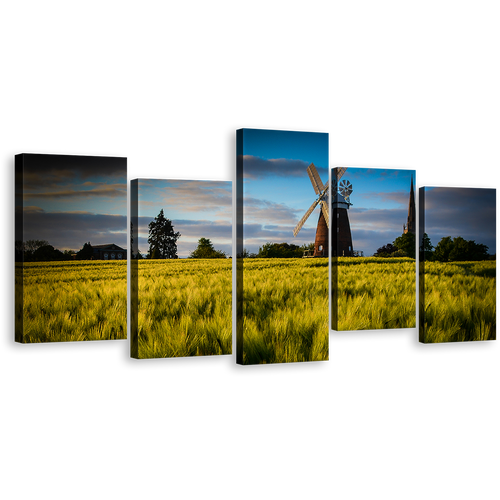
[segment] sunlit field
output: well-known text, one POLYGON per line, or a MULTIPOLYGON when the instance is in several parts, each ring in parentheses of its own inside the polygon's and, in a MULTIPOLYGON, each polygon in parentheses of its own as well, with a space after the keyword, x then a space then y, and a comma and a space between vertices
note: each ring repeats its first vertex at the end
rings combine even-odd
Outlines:
MULTIPOLYGON (((139 261, 138 336, 131 342, 137 358, 231 354, 231 260, 179 260, 139 261)), ((247 364, 321 360, 328 359, 328 259, 244 259, 243 342, 243 362, 247 364)), ((110 261, 24 263, 24 309, 15 311, 23 330, 16 330, 16 338, 24 343, 119 339, 126 339, 126 262, 110 261)), ((496 339, 496 264, 494 260, 485 262, 425 263, 425 294, 421 296, 421 339, 427 343, 496 339)), ((412 259, 339 258, 338 330, 354 330, 415 327, 415 263, 412 259)), ((16 285, 21 283, 20 265, 16 263, 16 285)))
POLYGON ((242 359, 243 364, 278 363, 327 360, 329 355, 328 344, 329 337, 328 318, 328 259, 320 258, 309 259, 243 259, 243 320, 241 325, 243 342, 242 359))
POLYGON ((131 318, 132 322, 131 353, 133 357, 142 358, 181 357, 232 354, 232 259, 169 259, 132 261, 132 277, 131 318), (138 279, 134 281, 134 275, 138 271, 138 279))
POLYGON ((126 339, 127 311, 127 261, 65 261, 56 262, 24 263, 24 271, 21 264, 16 263, 16 298, 20 293, 24 275, 24 302, 22 310, 16 307, 16 340, 26 343, 121 339, 126 339))
POLYGON ((496 336, 496 261, 483 261, 481 262, 454 262, 450 263, 430 262, 425 262, 424 293, 420 295, 420 340, 426 343, 471 341, 482 340, 494 340, 496 336))
MULTIPOLYGON (((383 258, 377 257, 355 258, 339 257, 338 262, 338 295, 337 310, 335 300, 332 300, 332 308, 333 328, 341 331, 405 328, 414 328, 416 324, 416 275, 415 260, 408 258, 383 258), (338 326, 335 328, 335 314, 337 313, 338 326)), ((334 276, 334 268, 331 275, 334 276)))

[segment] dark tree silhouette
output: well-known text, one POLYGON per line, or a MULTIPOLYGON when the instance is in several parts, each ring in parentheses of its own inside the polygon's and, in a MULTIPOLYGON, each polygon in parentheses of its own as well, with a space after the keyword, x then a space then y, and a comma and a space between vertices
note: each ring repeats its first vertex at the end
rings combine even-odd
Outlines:
POLYGON ((83 248, 79 250, 76 255, 76 259, 81 260, 91 260, 93 256, 93 250, 91 245, 90 242, 83 244, 83 248))
POLYGON ((173 259, 177 258, 177 241, 181 235, 179 232, 175 232, 171 221, 164 216, 163 208, 156 218, 149 223, 149 233, 148 242, 150 246, 149 251, 150 258, 169 259, 173 259))

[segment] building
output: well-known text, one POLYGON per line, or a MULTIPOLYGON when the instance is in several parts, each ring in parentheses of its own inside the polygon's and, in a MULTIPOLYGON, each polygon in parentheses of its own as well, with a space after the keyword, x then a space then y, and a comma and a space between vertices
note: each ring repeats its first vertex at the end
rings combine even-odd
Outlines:
POLYGON ((416 214, 415 201, 413 183, 413 178, 411 178, 411 184, 409 204, 408 213, 407 224, 403 225, 403 234, 409 233, 416 234, 416 214))
POLYGON ((105 245, 92 245, 93 254, 92 259, 95 260, 126 260, 127 256, 127 251, 115 244, 107 244, 105 245))

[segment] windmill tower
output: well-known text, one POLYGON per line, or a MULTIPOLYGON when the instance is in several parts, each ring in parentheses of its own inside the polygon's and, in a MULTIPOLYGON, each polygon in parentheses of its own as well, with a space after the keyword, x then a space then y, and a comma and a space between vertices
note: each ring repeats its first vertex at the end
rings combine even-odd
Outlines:
MULTIPOLYGON (((317 205, 321 203, 321 209, 316 230, 316 238, 314 242, 314 257, 328 257, 330 254, 330 239, 329 235, 330 219, 330 183, 323 184, 313 162, 307 167, 307 171, 315 192, 318 197, 309 208, 297 225, 293 231, 293 235, 296 236, 317 205)), ((353 256, 352 246, 351 229, 347 215, 347 211, 352 203, 349 202, 349 197, 352 192, 352 184, 348 181, 344 180, 339 184, 340 179, 348 167, 335 167, 335 171, 336 175, 334 181, 332 207, 334 209, 333 214, 337 213, 337 240, 338 256, 353 256)))

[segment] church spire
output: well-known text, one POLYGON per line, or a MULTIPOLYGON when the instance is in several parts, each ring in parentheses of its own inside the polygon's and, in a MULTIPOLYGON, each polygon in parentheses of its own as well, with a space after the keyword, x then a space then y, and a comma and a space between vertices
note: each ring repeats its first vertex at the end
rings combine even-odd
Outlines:
POLYGON ((411 233, 416 234, 416 213, 415 202, 413 182, 413 176, 411 176, 411 182, 410 195, 408 212, 408 216, 407 223, 404 233, 411 233))

